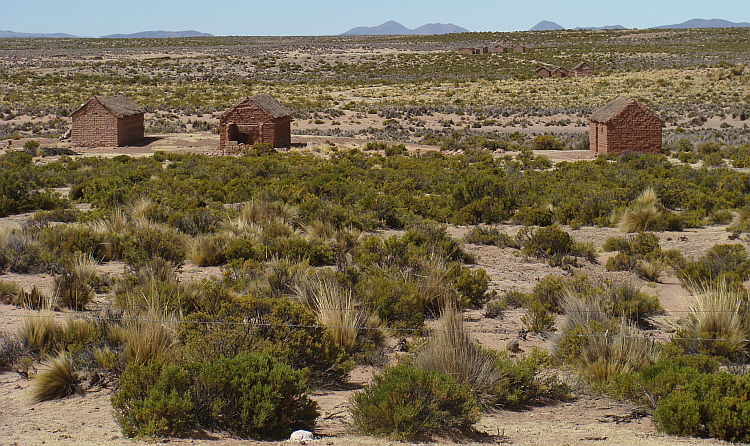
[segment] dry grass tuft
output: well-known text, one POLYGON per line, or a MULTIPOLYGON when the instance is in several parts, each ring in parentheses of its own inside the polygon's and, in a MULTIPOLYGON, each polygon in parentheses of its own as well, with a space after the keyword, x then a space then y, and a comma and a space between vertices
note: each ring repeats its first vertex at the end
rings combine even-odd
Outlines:
POLYGON ((689 336, 710 340, 712 349, 716 352, 728 356, 735 356, 745 351, 747 344, 747 339, 750 334, 750 318, 747 305, 748 297, 746 291, 734 289, 727 286, 725 282, 721 281, 719 283, 691 288, 690 292, 695 298, 695 304, 689 308, 690 314, 683 320, 681 325, 689 336))
POLYGON ((619 216, 617 226, 620 231, 628 233, 632 233, 645 231, 649 229, 649 225, 654 219, 668 213, 667 209, 660 203, 656 194, 652 188, 645 189, 628 209, 624 210, 622 214, 619 216))
POLYGON ((54 314, 50 311, 44 311, 37 314, 27 313, 24 317, 18 329, 17 336, 24 346, 30 350, 41 355, 54 351, 57 347, 62 331, 61 327, 57 324, 54 314))
MULTIPOLYGON (((151 360, 161 361, 167 360, 173 352, 175 319, 154 308, 149 308, 146 312, 135 314, 126 320, 122 334, 124 347, 122 353, 125 364, 134 363, 142 366, 151 360)), ((113 336, 111 330, 109 335, 113 336)))
POLYGON ((69 396, 77 392, 79 388, 79 377, 75 370, 73 361, 66 352, 61 352, 56 356, 45 361, 43 370, 34 375, 29 389, 33 403, 62 398, 69 396))
POLYGON ((224 263, 224 252, 228 239, 225 234, 205 234, 199 236, 192 240, 190 247, 190 259, 197 265, 201 267, 208 266, 215 266, 224 263))
POLYGON ((498 387, 503 381, 503 375, 497 367, 493 358, 482 351, 481 347, 464 331, 463 320, 460 312, 451 307, 446 307, 443 312, 438 324, 425 347, 417 356, 415 360, 415 366, 424 370, 435 370, 452 376, 460 383, 470 386, 480 404, 484 407, 490 407, 497 402, 498 387))
POLYGON ((597 333, 591 332, 583 334, 588 338, 580 353, 580 363, 582 370, 596 382, 603 382, 615 375, 626 374, 640 370, 654 363, 658 357, 659 352, 658 345, 650 339, 646 338, 642 331, 633 326, 629 325, 623 320, 614 332, 597 333))
POLYGON ((332 334, 336 343, 344 349, 347 354, 351 354, 356 348, 359 336, 364 335, 372 339, 382 339, 379 319, 371 312, 370 308, 358 301, 349 289, 344 288, 332 279, 323 279, 317 278, 295 286, 297 299, 315 313, 320 323, 324 324, 332 334))
POLYGON ((58 301, 61 305, 78 311, 82 311, 86 305, 90 302, 94 295, 93 288, 88 284, 95 275, 95 263, 91 256, 82 255, 76 257, 69 268, 64 269, 60 275, 55 277, 53 286, 54 292, 57 297, 58 301))
POLYGON ((441 308, 452 307, 457 305, 458 294, 449 277, 449 267, 443 258, 433 254, 425 265, 425 275, 419 285, 419 297, 425 308, 441 308))

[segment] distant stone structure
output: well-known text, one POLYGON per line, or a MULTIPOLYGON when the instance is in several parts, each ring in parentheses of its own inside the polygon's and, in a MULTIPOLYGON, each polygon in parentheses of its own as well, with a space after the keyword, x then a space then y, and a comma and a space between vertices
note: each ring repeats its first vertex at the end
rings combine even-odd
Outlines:
POLYGON ((517 44, 513 46, 513 52, 516 53, 525 53, 526 50, 524 45, 522 44, 517 44))
POLYGON ((461 48, 457 49, 457 54, 462 54, 467 55, 476 54, 476 49, 474 48, 461 48))
POLYGON ((590 117, 590 151, 595 155, 610 153, 623 153, 631 151, 654 153, 660 153, 662 146, 662 122, 655 114, 633 99, 619 96, 597 109, 590 117))
POLYGON ((563 67, 555 67, 551 72, 551 76, 554 77, 560 78, 564 77, 568 77, 570 76, 570 72, 566 69, 563 67))
POLYGON ((80 107, 71 114, 71 132, 70 137, 73 145, 79 147, 112 147, 125 146, 139 141, 144 138, 144 111, 140 106, 121 95, 111 97, 95 96, 80 107))
POLYGON ((490 50, 491 53, 507 53, 508 51, 508 47, 503 45, 497 45, 493 47, 490 50))
POLYGON ((251 97, 246 97, 219 117, 220 150, 230 153, 238 153, 240 144, 270 143, 273 147, 288 147, 291 143, 291 119, 292 111, 281 104, 268 94, 262 93, 251 97))
POLYGON ((548 68, 544 66, 540 66, 534 71, 536 75, 540 76, 544 78, 548 78, 552 76, 551 75, 552 71, 548 68))
POLYGON ((593 75, 593 67, 583 61, 573 67, 572 71, 575 77, 587 77, 593 75))

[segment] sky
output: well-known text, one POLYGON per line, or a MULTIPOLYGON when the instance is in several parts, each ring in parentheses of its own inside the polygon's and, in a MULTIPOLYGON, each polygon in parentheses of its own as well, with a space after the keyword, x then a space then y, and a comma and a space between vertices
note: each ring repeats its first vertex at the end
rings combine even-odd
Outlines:
POLYGON ((472 31, 514 31, 527 30, 542 20, 553 21, 567 28, 593 26, 622 25, 628 28, 643 28, 678 23, 695 18, 718 18, 736 22, 750 22, 750 0, 644 0, 622 1, 596 0, 538 0, 518 1, 496 0, 368 0, 243 0, 0 0, 0 30, 30 33, 64 33, 88 37, 158 30, 179 31, 191 29, 215 35, 336 35, 358 26, 375 26, 392 19, 411 29, 427 23, 452 23, 472 31))

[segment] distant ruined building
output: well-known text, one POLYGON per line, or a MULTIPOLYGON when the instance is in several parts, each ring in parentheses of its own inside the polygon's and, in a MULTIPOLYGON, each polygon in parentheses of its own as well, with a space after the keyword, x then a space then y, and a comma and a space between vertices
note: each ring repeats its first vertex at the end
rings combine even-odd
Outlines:
POLYGON ((246 97, 219 117, 220 150, 226 153, 238 153, 242 144, 268 143, 275 147, 288 147, 291 143, 291 121, 292 111, 281 104, 268 94, 263 93, 250 97, 246 97))
POLYGON ((619 96, 597 109, 590 117, 590 152, 595 155, 611 153, 639 152, 660 153, 662 146, 662 121, 653 113, 635 100, 619 96))
POLYGON ((145 130, 144 123, 144 111, 139 105, 129 100, 122 95, 118 95, 113 97, 95 96, 80 107, 71 114, 71 132, 70 137, 73 145, 79 147, 114 147, 130 145, 143 139, 145 130))

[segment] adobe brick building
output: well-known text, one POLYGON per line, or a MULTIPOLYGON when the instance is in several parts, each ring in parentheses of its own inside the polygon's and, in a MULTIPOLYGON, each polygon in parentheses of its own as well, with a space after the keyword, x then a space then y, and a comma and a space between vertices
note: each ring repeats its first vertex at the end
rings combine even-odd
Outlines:
POLYGON ((144 113, 143 108, 121 95, 111 97, 95 96, 80 107, 71 114, 71 141, 74 146, 81 147, 115 147, 128 145, 144 139, 144 113))
POLYGON ((566 68, 562 67, 556 67, 551 71, 550 76, 560 78, 565 77, 569 77, 570 73, 566 68))
POLYGON ((491 53, 498 53, 496 54, 503 53, 507 53, 509 48, 503 45, 497 45, 493 47, 490 50, 491 53))
POLYGON ((552 76, 551 75, 552 71, 548 68, 544 66, 539 66, 534 72, 535 74, 544 78, 548 78, 552 76))
POLYGON ((662 145, 662 122, 656 115, 633 99, 618 96, 614 99, 596 110, 590 117, 590 151, 595 155, 610 153, 622 153, 632 151, 655 153, 660 153, 662 145))
POLYGON ((593 67, 585 62, 581 62, 573 67, 572 71, 575 77, 587 77, 593 75, 593 67))
POLYGON ((525 53, 526 50, 524 45, 522 44, 515 44, 512 49, 514 53, 525 53))
POLYGON ((268 94, 262 93, 254 96, 245 98, 220 116, 219 132, 220 136, 220 150, 230 153, 238 153, 240 144, 246 144, 251 145, 258 142, 269 143, 276 147, 288 147, 291 143, 291 133, 290 129, 292 111, 281 104, 268 94))

